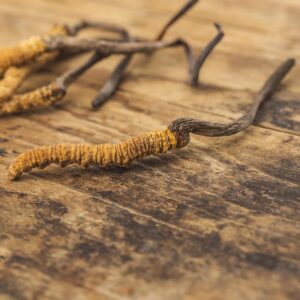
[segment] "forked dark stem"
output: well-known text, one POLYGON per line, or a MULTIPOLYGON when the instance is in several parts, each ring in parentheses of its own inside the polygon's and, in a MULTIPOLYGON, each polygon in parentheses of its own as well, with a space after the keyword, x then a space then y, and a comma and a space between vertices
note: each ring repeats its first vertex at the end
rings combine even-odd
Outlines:
MULTIPOLYGON (((133 56, 132 54, 129 54, 124 57, 116 67, 113 72, 111 76, 105 83, 100 91, 96 96, 92 102, 92 107, 97 108, 106 102, 110 98, 114 95, 123 78, 123 76, 133 56)), ((169 21, 165 24, 155 40, 158 41, 162 40, 168 30, 172 25, 189 11, 199 0, 191 0, 186 3, 169 21)), ((194 68, 193 65, 193 55, 191 47, 186 43, 182 40, 182 44, 185 50, 186 54, 188 58, 189 68, 189 74, 192 74, 194 68)), ((129 41, 134 41, 135 39, 131 37, 127 31, 123 30, 127 34, 123 37, 129 41)), ((120 28, 115 28, 115 32, 122 32, 120 28)), ((113 28, 112 25, 109 29, 113 28)))
POLYGON ((160 41, 158 40, 162 40, 170 27, 179 19, 184 15, 186 14, 186 12, 190 10, 195 4, 199 2, 199 0, 190 0, 168 21, 159 33, 155 40, 160 41))
MULTIPOLYGON (((105 83, 100 91, 92 102, 92 107, 98 107, 110 98, 115 92, 121 81, 123 75, 131 59, 132 54, 126 55, 117 66, 111 76, 105 83)), ((68 26, 69 33, 73 36, 83 29, 90 28, 98 29, 111 32, 116 33, 122 36, 125 41, 133 41, 129 33, 126 28, 113 24, 83 20, 76 23, 71 26, 68 26)))
POLYGON ((85 72, 91 67, 98 62, 102 60, 108 56, 102 54, 98 52, 95 52, 88 60, 78 67, 68 71, 56 79, 57 84, 64 90, 75 81, 85 72))
POLYGON ((201 69, 208 57, 217 45, 222 39, 224 37, 224 33, 221 26, 217 23, 215 23, 215 26, 217 30, 217 34, 213 39, 202 51, 199 56, 195 61, 195 62, 191 71, 191 75, 190 82, 191 86, 195 86, 198 84, 199 78, 199 74, 201 69))
POLYGON ((289 59, 277 68, 273 73, 268 79, 262 88, 258 93, 250 110, 245 115, 238 119, 230 123, 226 124, 213 123, 190 118, 184 118, 178 119, 174 121, 170 124, 169 129, 179 135, 181 140, 183 144, 187 143, 189 139, 189 133, 193 133, 198 135, 214 137, 221 136, 226 136, 235 134, 247 128, 253 121, 261 104, 271 96, 284 78, 295 64, 295 59, 289 59))

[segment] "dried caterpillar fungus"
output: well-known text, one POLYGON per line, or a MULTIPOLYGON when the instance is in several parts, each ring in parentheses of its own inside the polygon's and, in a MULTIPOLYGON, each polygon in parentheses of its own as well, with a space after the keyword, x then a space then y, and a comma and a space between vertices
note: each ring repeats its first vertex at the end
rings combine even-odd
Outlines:
POLYGON ((19 67, 10 67, 6 70, 2 79, 0 82, 0 102, 10 101, 12 96, 19 86, 22 84, 26 77, 37 69, 43 66, 57 57, 57 53, 47 53, 37 58, 33 63, 19 67))
MULTIPOLYGON (((8 101, 15 91, 20 86, 27 76, 36 70, 42 67, 51 61, 57 58, 60 52, 52 52, 43 54, 39 56, 32 62, 28 64, 21 66, 13 66, 9 67, 5 70, 2 78, 0 82, 0 102, 8 101)), ((49 30, 48 35, 52 36, 55 35, 64 35, 69 34, 65 25, 58 25, 60 24, 52 26, 49 30)))
MULTIPOLYGON (((36 148, 20 155, 9 168, 9 176, 12 180, 18 178, 23 172, 27 172, 34 168, 43 168, 53 163, 59 164, 63 167, 72 163, 76 163, 84 167, 91 165, 97 165, 105 167, 114 165, 119 166, 125 166, 134 160, 149 155, 155 155, 186 146, 189 142, 191 133, 204 136, 215 137, 232 135, 244 130, 251 125, 262 103, 268 99, 274 92, 278 86, 295 64, 295 59, 288 59, 274 71, 257 94, 250 110, 241 117, 228 123, 215 123, 189 118, 180 118, 173 121, 166 130, 150 132, 132 138, 122 143, 117 144, 83 145, 79 145, 61 144, 36 148)), ((43 91, 42 96, 50 100, 65 92, 58 84, 54 85, 48 90, 43 91)), ((98 59, 97 54, 89 61, 88 65, 98 59)))
MULTIPOLYGON (((31 62, 42 54, 46 52, 47 47, 42 37, 33 37, 23 42, 16 46, 4 48, 0 48, 0 69, 6 69, 12 66, 18 66, 29 63, 31 62)), ((68 32, 66 26, 62 25, 56 25, 51 28, 49 32, 46 36, 65 36, 68 32)))
POLYGON ((41 37, 34 37, 24 42, 19 45, 14 47, 4 48, 0 49, 0 68, 5 69, 11 66, 16 66, 24 64, 30 62, 40 55, 44 53, 46 49, 46 46, 41 37))
POLYGON ((9 168, 9 177, 13 180, 19 177, 23 172, 27 172, 35 168, 44 168, 52 163, 56 163, 63 167, 73 163, 86 167, 90 165, 98 165, 103 167, 114 166, 125 166, 134 160, 149 155, 157 155, 179 147, 175 134, 168 129, 164 130, 149 132, 132 138, 123 143, 115 144, 83 145, 62 144, 49 146, 39 147, 33 149, 20 155, 9 168))
POLYGON ((0 82, 0 102, 3 102, 9 99, 11 96, 20 85, 28 74, 30 73, 31 69, 30 65, 26 65, 28 66, 16 67, 11 67, 6 70, 0 82))
POLYGON ((22 112, 34 107, 41 106, 46 106, 51 104, 62 99, 66 93, 68 86, 74 82, 79 76, 85 72, 88 68, 96 63, 104 57, 96 51, 88 60, 78 67, 72 70, 67 71, 51 83, 47 85, 27 93, 12 96, 9 101, 1 103, 0 108, 0 116, 16 113, 22 112))
POLYGON ((9 102, 3 103, 0 107, 0 116, 9 114, 16 113, 38 106, 45 106, 55 102, 61 100, 65 94, 65 90, 55 82, 53 82, 48 85, 27 93, 18 95, 14 95, 9 102))

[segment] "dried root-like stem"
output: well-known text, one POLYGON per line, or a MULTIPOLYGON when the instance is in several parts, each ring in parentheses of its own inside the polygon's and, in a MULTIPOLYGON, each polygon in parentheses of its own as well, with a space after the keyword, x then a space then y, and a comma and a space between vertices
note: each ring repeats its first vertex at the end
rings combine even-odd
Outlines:
POLYGON ((100 22, 96 22, 87 20, 82 20, 72 25, 68 26, 67 26, 69 34, 69 35, 73 36, 77 34, 80 31, 87 28, 93 28, 102 30, 119 34, 120 35, 125 39, 128 39, 129 35, 128 31, 124 27, 116 25, 117 24, 112 24, 100 22))
MULTIPOLYGON (((110 98, 114 95, 116 91, 122 80, 124 74, 134 54, 128 54, 123 58, 113 71, 111 76, 105 83, 100 91, 96 96, 92 102, 92 107, 97 108, 107 101, 110 98)), ((171 26, 175 23, 189 11, 199 0, 190 0, 163 26, 161 30, 157 36, 156 41, 161 41, 164 37, 171 26)), ((184 47, 186 54, 188 58, 190 77, 193 74, 195 69, 193 55, 191 47, 186 42, 182 41, 182 46, 184 47)), ((128 41, 140 40, 139 39, 131 37, 129 33, 126 31, 127 36, 124 34, 124 38, 128 41)), ((123 28, 117 28, 120 32, 123 28)), ((201 66, 197 69, 199 70, 201 66)))
POLYGON ((124 74, 132 58, 132 57, 131 53, 123 58, 113 71, 109 79, 105 82, 103 86, 92 102, 92 106, 93 108, 97 108, 103 104, 110 98, 114 95, 117 90, 117 89, 121 82, 124 74))
POLYGON ((156 40, 162 40, 165 35, 170 27, 179 19, 189 11, 193 6, 199 2, 199 0, 189 0, 165 25, 160 32, 157 37, 156 40))
POLYGON ((223 38, 224 37, 224 33, 220 24, 216 23, 215 26, 217 30, 217 34, 201 52, 199 56, 192 65, 191 69, 190 78, 190 82, 191 86, 195 86, 198 84, 199 80, 199 74, 201 69, 208 57, 217 45, 223 38))
POLYGON ((113 145, 111 144, 89 145, 73 145, 65 144, 34 148, 34 149, 20 155, 9 168, 9 177, 13 180, 19 177, 23 172, 27 172, 35 168, 44 168, 53 163, 59 164, 63 167, 72 163, 76 163, 84 167, 91 165, 98 165, 103 167, 114 166, 126 166, 131 162, 142 157, 150 155, 157 155, 161 153, 165 153, 170 150, 182 148, 188 144, 190 140, 190 133, 208 136, 222 136, 231 135, 241 131, 248 127, 252 122, 262 102, 269 98, 276 89, 286 75, 294 65, 295 61, 291 59, 281 65, 269 78, 257 96, 249 112, 242 117, 228 124, 211 123, 187 118, 180 119, 173 121, 166 130, 150 132, 134 137, 123 143, 113 145))
POLYGON ((195 119, 188 118, 184 118, 178 119, 172 122, 169 127, 171 131, 175 132, 182 137, 183 141, 187 137, 192 133, 199 135, 215 137, 220 136, 226 136, 235 134, 247 128, 253 121, 261 104, 265 101, 274 93, 276 89, 284 78, 295 64, 295 59, 289 59, 278 67, 268 79, 261 90, 258 93, 252 105, 250 110, 242 117, 227 124, 212 123, 195 119))

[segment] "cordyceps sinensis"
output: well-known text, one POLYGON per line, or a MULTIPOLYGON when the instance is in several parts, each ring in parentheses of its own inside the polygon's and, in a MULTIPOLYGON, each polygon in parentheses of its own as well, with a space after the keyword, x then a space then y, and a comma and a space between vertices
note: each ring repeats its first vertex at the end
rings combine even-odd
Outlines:
MULTIPOLYGON (((115 68, 111 75, 93 101, 91 105, 95 108, 98 107, 110 98, 116 91, 120 83, 133 54, 141 52, 146 52, 150 53, 156 50, 172 47, 182 47, 185 51, 187 57, 189 68, 189 81, 192 86, 198 85, 199 72, 201 68, 210 54, 222 39, 224 35, 222 28, 219 24, 215 24, 218 33, 215 36, 202 50, 199 56, 195 57, 191 46, 185 40, 177 39, 170 41, 164 41, 162 40, 170 27, 198 2, 198 0, 189 0, 162 28, 157 36, 155 40, 146 40, 132 37, 126 29, 117 25, 98 22, 84 21, 78 22, 72 26, 63 25, 65 29, 45 36, 40 38, 48 45, 46 52, 35 59, 37 64, 43 58, 65 50, 78 53, 96 49, 97 54, 92 59, 75 69, 67 72, 51 83, 45 86, 24 94, 13 94, 14 90, 22 78, 17 78, 15 70, 19 67, 10 67, 7 71, 4 84, 6 88, 1 90, 1 82, 0 83, 0 116, 24 112, 34 107, 46 106, 62 99, 66 92, 68 86, 73 82, 90 67, 97 62, 113 54, 127 54, 115 68), (121 35, 122 40, 80 39, 73 37, 81 30, 87 27, 109 31, 121 35), (1 91, 3 92, 3 100, 1 104, 1 91), (5 82, 10 84, 9 89, 5 82)), ((26 73, 27 65, 20 67, 26 73)), ((33 68, 33 62, 27 68, 33 68)), ((1 63, 1 48, 0 50, 0 65, 1 63)))
POLYGON ((178 119, 172 122, 167 129, 145 133, 118 144, 101 144, 97 145, 81 144, 62 144, 39 147, 35 148, 20 155, 9 167, 9 177, 13 180, 19 177, 23 172, 27 172, 35 168, 44 168, 52 163, 56 163, 63 167, 75 163, 85 167, 92 165, 96 165, 104 167, 113 166, 127 166, 130 162, 148 155, 156 155, 167 152, 170 150, 179 149, 187 145, 190 140, 190 133, 212 137, 232 135, 245 129, 252 123, 261 104, 270 97, 285 76, 294 65, 295 61, 291 58, 281 65, 271 76, 257 95, 255 100, 250 110, 242 117, 234 121, 227 124, 212 123, 189 118, 184 118, 178 119))
MULTIPOLYGON (((70 34, 67 26, 63 24, 57 24, 52 26, 48 32, 44 37, 33 37, 23 42, 16 46, 4 48, 0 48, 0 68, 4 70, 10 67, 20 66, 34 62, 37 59, 45 53, 45 46, 42 42, 43 38, 50 37, 65 36, 70 34)), ((57 51, 54 55, 55 56, 57 55, 57 51)))
MULTIPOLYGON (((62 39, 65 37, 74 37, 80 30, 91 27, 92 28, 101 29, 118 33, 123 36, 127 36, 127 32, 121 27, 114 25, 99 22, 79 21, 72 25, 58 24, 54 25, 49 31, 48 33, 42 36, 33 37, 17 45, 12 47, 0 48, 0 69, 5 70, 10 67, 16 66, 20 66, 28 64, 34 61, 39 57, 47 53, 58 53, 61 49, 49 49, 48 43, 53 40, 62 39)), ((81 52, 80 50, 76 49, 75 48, 76 52, 81 52)))
POLYGON ((47 85, 30 92, 22 94, 13 95, 9 101, 0 104, 0 116, 12 114, 22 112, 35 107, 47 106, 51 104, 61 100, 65 96, 67 89, 76 79, 93 65, 105 57, 97 52, 88 59, 88 60, 78 67, 72 70, 68 71, 59 77, 54 81, 47 85))
MULTIPOLYGON (((0 81, 0 102, 8 101, 17 89, 23 82, 26 78, 29 75, 33 72, 44 66, 48 63, 54 60, 59 56, 59 52, 53 52, 51 53, 47 53, 39 56, 32 62, 25 65, 19 66, 11 66, 4 70, 3 76, 0 81)), ((67 35, 68 31, 66 26, 62 24, 54 24, 49 30, 47 34, 52 36, 59 35, 67 35)))
MULTIPOLYGON (((54 60, 59 56, 60 51, 54 51, 45 53, 38 55, 33 59, 26 60, 19 63, 13 63, 18 60, 18 56, 14 50, 11 50, 12 56, 16 56, 8 63, 2 64, 2 68, 3 73, 0 82, 0 103, 7 102, 0 110, 1 115, 18 112, 26 109, 26 107, 33 107, 39 105, 46 105, 45 96, 52 94, 51 90, 56 94, 56 83, 52 83, 49 85, 25 94, 13 94, 23 82, 27 76, 54 60), (40 99, 37 97, 40 95, 40 99), (30 101, 34 101, 31 104, 30 101)), ((75 36, 80 30, 91 27, 117 33, 126 39, 129 35, 125 29, 111 24, 97 22, 79 21, 72 25, 58 24, 52 26, 44 38, 49 37, 75 36)), ((8 49, 0 49, 0 63, 6 61, 8 49)), ((23 46, 17 46, 20 52, 23 46)), ((71 54, 78 54, 74 50, 71 54)), ((65 74, 72 72, 71 70, 65 74)), ((59 100, 56 96, 55 100, 59 100)), ((25 54, 24 57, 28 57, 25 54)))

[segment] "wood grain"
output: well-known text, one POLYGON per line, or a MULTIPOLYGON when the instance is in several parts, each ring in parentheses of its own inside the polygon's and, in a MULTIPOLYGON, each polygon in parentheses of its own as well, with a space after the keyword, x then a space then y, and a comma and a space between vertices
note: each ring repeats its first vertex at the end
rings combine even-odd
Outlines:
MULTIPOLYGON (((187 86, 187 66, 183 54, 177 50, 167 50, 150 57, 136 56, 118 93, 97 112, 90 111, 90 103, 120 58, 115 57, 97 65, 74 85, 64 101, 52 107, 0 119, 0 299, 185 299, 298 299, 300 291, 300 187, 300 70, 298 66, 290 73, 278 93, 264 105, 253 126, 236 136, 216 138, 192 136, 192 143, 185 149, 158 157, 142 160, 125 169, 119 168, 108 169, 90 168, 86 171, 72 165, 64 169, 55 166, 35 171, 12 183, 7 180, 7 167, 18 154, 35 146, 56 143, 116 143, 146 131, 165 128, 174 118, 188 116, 210 121, 226 122, 242 115, 265 79, 275 67, 287 57, 300 58, 299 16, 300 5, 297 0, 271 0, 261 1, 214 0, 202 2, 172 29, 168 37, 185 36, 199 51, 214 34, 213 22, 218 20, 224 27, 227 36, 208 61, 201 75, 201 86, 195 90, 187 86)), ((84 18, 121 23, 128 27, 133 34, 151 38, 184 1, 134 0, 88 1, 70 0, 11 0, 0 2, 0 26, 8 29, 1 31, 0 46, 12 45, 22 39, 45 32, 53 22, 69 22, 84 18)), ((85 58, 77 58, 56 63, 32 77, 22 89, 26 90, 45 83, 85 58)))

